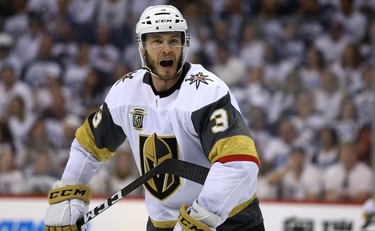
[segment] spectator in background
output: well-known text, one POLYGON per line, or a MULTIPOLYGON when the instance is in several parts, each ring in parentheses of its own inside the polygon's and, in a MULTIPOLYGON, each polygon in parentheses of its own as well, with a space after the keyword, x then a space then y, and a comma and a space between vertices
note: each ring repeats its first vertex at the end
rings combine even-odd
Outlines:
MULTIPOLYGON (((317 132, 324 126, 327 122, 320 112, 316 110, 316 108, 312 91, 307 90, 300 92, 297 96, 296 101, 295 114, 291 116, 291 120, 296 128, 299 138, 307 142, 311 145, 314 145, 315 140, 317 132)), ((311 156, 310 150, 307 150, 307 154, 311 156)))
POLYGON ((263 54, 263 60, 262 64, 264 71, 264 82, 266 87, 273 93, 277 91, 280 87, 283 82, 284 82, 287 75, 294 70, 295 64, 293 60, 289 59, 281 59, 279 51, 277 47, 279 45, 273 45, 269 42, 265 47, 263 54))
POLYGON ((104 98, 104 87, 103 80, 96 71, 90 71, 85 78, 83 89, 80 96, 82 101, 81 102, 83 106, 85 109, 84 115, 88 115, 97 110, 104 98))
POLYGON ((340 107, 347 96, 346 91, 339 87, 339 83, 336 74, 328 70, 324 70, 319 77, 319 87, 313 90, 314 100, 317 109, 327 121, 327 122, 331 122, 335 121, 338 117, 340 112, 340 107))
POLYGON ((27 191, 30 193, 44 194, 43 195, 47 194, 50 189, 51 184, 57 180, 57 174, 56 170, 53 165, 49 155, 46 153, 37 153, 34 159, 28 169, 26 169, 25 174, 26 183, 27 191))
MULTIPOLYGON (((218 51, 220 47, 225 47, 228 51, 230 54, 230 56, 236 56, 237 58, 238 50, 238 44, 235 44, 234 39, 233 41, 230 35, 230 33, 229 22, 228 22, 220 18, 216 20, 214 24, 213 23, 212 33, 215 37, 214 40, 216 48, 216 52, 215 57, 219 56, 218 52, 220 51, 218 51)), ((214 62, 216 63, 220 62, 219 58, 214 62)))
POLYGON ((295 127, 293 123, 287 118, 282 118, 278 123, 278 129, 277 133, 268 143, 264 150, 263 157, 264 159, 262 163, 263 168, 267 171, 277 168, 286 164, 287 162, 288 156, 290 152, 292 147, 297 141, 297 132, 295 127))
POLYGON ((363 38, 366 32, 366 28, 367 20, 366 16, 360 10, 356 9, 355 8, 355 2, 359 2, 358 1, 352 0, 341 0, 341 12, 340 10, 337 17, 341 18, 342 22, 343 22, 344 30, 348 37, 350 41, 356 43, 360 42, 363 38))
POLYGON ((2 32, 4 33, 0 33, 0 70, 7 66, 11 66, 13 68, 16 75, 19 76, 21 75, 22 64, 18 57, 14 54, 14 44, 16 40, 10 35, 6 33, 2 32))
POLYGON ((280 85, 283 79, 282 73, 280 67, 280 62, 279 55, 275 46, 274 46, 270 43, 266 43, 264 48, 262 60, 262 65, 264 69, 264 83, 267 88, 272 92, 275 92, 280 85))
POLYGON ((18 38, 14 48, 14 53, 20 61, 22 69, 31 62, 33 62, 37 57, 40 44, 43 37, 42 31, 43 29, 43 25, 38 17, 34 15, 30 15, 28 22, 28 27, 27 31, 18 38))
POLYGON ((280 43, 284 45, 278 47, 279 53, 282 54, 281 60, 284 60, 284 65, 290 65, 288 68, 293 69, 299 65, 300 65, 303 59, 305 51, 305 45, 303 40, 299 33, 299 28, 298 26, 299 22, 298 18, 291 17, 284 20, 283 30, 280 39, 280 43))
POLYGON ((347 93, 351 95, 355 95, 359 91, 361 90, 363 84, 361 77, 361 58, 359 53, 359 49, 357 45, 352 43, 349 43, 344 46, 342 56, 336 61, 332 64, 331 70, 337 75, 339 82, 339 86, 347 91, 347 93))
POLYGON ((57 34, 55 39, 56 43, 55 42, 52 48, 52 55, 56 61, 65 67, 66 66, 76 61, 76 58, 78 54, 78 47, 75 36, 75 29, 71 23, 67 21, 62 21, 61 24, 58 28, 57 34))
POLYGON ((319 88, 321 79, 321 76, 325 66, 325 63, 323 55, 321 51, 312 46, 308 48, 304 54, 304 60, 301 67, 297 70, 301 78, 304 88, 309 89, 314 89, 319 88))
POLYGON ((212 72, 216 74, 221 77, 224 82, 230 87, 238 85, 244 80, 246 71, 246 66, 243 60, 240 59, 236 56, 232 55, 231 51, 230 51, 229 47, 224 44, 219 44, 217 48, 217 62, 212 67, 212 72))
POLYGON ((327 64, 330 64, 340 59, 341 56, 344 48, 349 41, 343 30, 343 27, 342 22, 336 19, 333 19, 329 22, 328 33, 324 33, 317 37, 314 41, 314 46, 323 53, 324 59, 326 60, 327 64))
POLYGON ((358 43, 358 46, 360 53, 362 59, 365 64, 373 63, 374 61, 374 59, 373 44, 375 40, 374 34, 375 28, 375 21, 369 21, 367 24, 366 29, 366 33, 363 39, 363 40, 358 43))
POLYGON ((10 103, 7 108, 5 116, 5 120, 8 124, 10 132, 11 132, 16 149, 17 153, 23 150, 25 141, 34 123, 36 118, 35 114, 26 110, 25 103, 21 97, 17 95, 11 99, 10 103))
POLYGON ((64 145, 63 132, 64 122, 65 118, 69 115, 66 105, 66 100, 62 92, 58 92, 51 93, 51 104, 43 111, 42 118, 44 119, 49 139, 53 145, 53 148, 57 150, 64 145))
POLYGON ((199 25, 204 25, 205 19, 205 6, 195 1, 191 1, 191 3, 185 6, 182 13, 185 15, 185 20, 189 22, 189 35, 190 39, 189 46, 189 51, 186 55, 186 60, 190 62, 195 54, 201 51, 201 45, 198 41, 197 35, 197 31, 199 27, 199 25))
POLYGON ((363 87, 360 92, 357 93, 353 98, 356 107, 358 118, 358 123, 360 127, 364 125, 372 122, 374 118, 375 104, 374 80, 375 76, 374 67, 370 65, 368 65, 363 69, 361 77, 362 77, 363 87))
POLYGON ((27 11, 37 15, 45 23, 53 19, 56 14, 58 10, 58 0, 28 0, 27 7, 27 11))
POLYGON ((12 66, 4 66, 0 71, 0 120, 5 112, 12 98, 16 96, 21 97, 25 105, 26 113, 31 113, 33 109, 34 105, 34 98, 31 90, 29 86, 23 82, 19 80, 19 76, 17 76, 12 66))
POLYGON ((294 111, 297 95, 304 89, 302 84, 301 77, 296 70, 289 73, 286 77, 285 81, 283 81, 280 87, 271 97, 270 104, 267 109, 268 113, 268 119, 270 124, 274 124, 278 119, 282 117, 291 115, 294 111))
POLYGON ((338 139, 335 128, 329 127, 324 127, 319 131, 318 138, 317 148, 312 158, 312 164, 313 164, 321 170, 325 170, 330 166, 337 163, 339 159, 338 146, 338 139))
POLYGON ((94 21, 96 11, 98 6, 98 0, 89 0, 91 1, 83 0, 75 0, 69 2, 69 7, 68 9, 70 17, 69 17, 73 24, 76 29, 75 32, 75 36, 77 40, 77 43, 89 42, 93 42, 94 33, 95 19, 94 21))
POLYGON ((42 114, 51 106, 53 99, 53 95, 60 93, 63 95, 67 102, 68 107, 71 111, 75 108, 70 104, 73 104, 72 95, 69 88, 65 88, 62 84, 62 78, 60 69, 56 66, 47 66, 44 71, 45 77, 44 82, 44 86, 36 91, 37 106, 36 109, 38 113, 42 114))
POLYGON ((371 168, 363 163, 358 161, 358 152, 357 145, 352 142, 345 142, 340 145, 339 154, 340 152, 340 159, 338 163, 326 169, 324 178, 325 196, 325 200, 329 201, 354 202, 364 202, 372 193, 374 181, 371 168))
POLYGON ((80 43, 77 48, 78 49, 76 59, 75 61, 65 66, 65 70, 62 77, 63 79, 63 86, 69 89, 72 94, 74 100, 78 100, 79 96, 82 92, 84 87, 84 82, 87 75, 91 70, 89 58, 90 45, 87 43, 80 43))
POLYGON ((134 58, 139 56, 139 53, 136 47, 132 45, 128 45, 127 47, 126 45, 122 52, 121 57, 124 63, 125 62, 129 66, 131 70, 135 70, 140 68, 141 67, 142 67, 140 59, 138 59, 134 58))
POLYGON ((16 167, 15 160, 15 153, 10 149, 6 149, 8 150, 1 150, 0 153, 0 194, 9 194, 7 195, 24 193, 27 191, 26 190, 23 179, 23 174, 21 170, 16 167))
MULTIPOLYGON (((50 16, 51 18, 45 21, 44 22, 44 28, 46 29, 46 33, 50 34, 51 36, 55 38, 55 42, 61 38, 61 30, 65 25, 67 23, 71 21, 69 11, 69 4, 70 0, 57 0, 56 3, 56 9, 50 16)), ((72 31, 73 33, 70 35, 74 36, 74 32, 72 31)), ((54 0, 52 0, 53 3, 54 0)))
POLYGON ((260 157, 263 157, 263 153, 264 153, 266 148, 268 145, 269 141, 273 138, 271 134, 268 129, 268 124, 266 114, 264 107, 253 105, 248 107, 248 110, 244 111, 244 116, 247 120, 248 125, 250 129, 253 140, 257 143, 257 150, 259 154, 260 157))
POLYGON ((115 67, 119 61, 119 51, 117 47, 110 43, 112 34, 110 29, 108 25, 104 24, 98 24, 96 28, 96 41, 90 48, 89 56, 91 65, 99 74, 100 72, 100 77, 104 79, 103 83, 107 84, 105 81, 109 79, 114 73, 115 67))
POLYGON ((298 7, 296 11, 296 15, 301 19, 299 26, 299 32, 305 43, 308 49, 313 45, 316 38, 324 33, 323 28, 323 24, 321 19, 323 10, 324 8, 319 5, 321 1, 317 0, 312 0, 310 1, 298 1, 298 7))
POLYGON ((289 155, 287 164, 281 166, 274 171, 270 173, 268 180, 269 184, 273 185, 277 185, 279 192, 279 199, 300 200, 319 200, 322 192, 322 180, 321 175, 318 169, 314 166, 310 164, 306 155, 307 155, 304 149, 300 147, 293 147, 289 155))
POLYGON ((190 55, 191 62, 196 63, 202 63, 202 65, 206 64, 207 66, 211 67, 215 61, 216 59, 216 55, 217 49, 216 44, 214 39, 211 35, 211 30, 207 25, 201 24, 197 27, 197 31, 196 38, 198 40, 195 44, 199 45, 199 49, 192 53, 191 57, 190 55), (199 60, 195 60, 196 56, 198 56, 199 60))
POLYGON ((258 28, 256 25, 256 23, 251 21, 252 22, 247 22, 244 26, 242 34, 241 46, 240 53, 239 55, 241 59, 245 61, 246 65, 251 68, 252 67, 261 65, 262 61, 263 53, 265 48, 265 44, 260 37, 258 28))
POLYGON ((36 91, 46 87, 47 82, 46 77, 47 79, 48 72, 51 68, 56 69, 57 72, 62 73, 60 64, 56 62, 52 55, 52 50, 54 42, 52 37, 49 35, 45 35, 41 38, 39 47, 38 54, 25 68, 25 73, 24 80, 32 89, 36 91))
POLYGON ((264 71, 262 67, 261 66, 255 67, 255 66, 247 70, 246 79, 242 80, 244 87, 241 91, 242 92, 233 92, 233 94, 237 94, 237 98, 238 98, 240 102, 243 101, 250 103, 250 105, 259 106, 265 109, 266 111, 266 109, 269 104, 271 97, 271 96, 270 92, 266 88, 264 82, 264 71), (242 100, 241 97, 245 97, 242 100))
POLYGON ((102 0, 98 6, 97 25, 107 25, 109 28, 111 36, 111 43, 115 44, 121 50, 124 46, 129 44, 132 40, 130 36, 132 32, 130 27, 126 23, 130 18, 131 16, 129 12, 130 4, 129 5, 130 0, 102 0))
MULTIPOLYGON (((24 149, 19 154, 17 160, 17 164, 20 168, 25 169, 29 167, 34 162, 36 157, 38 153, 43 153, 54 154, 56 150, 54 150, 46 129, 46 124, 45 126, 44 120, 38 117, 30 130, 29 134, 26 138, 24 145, 24 149)), ((57 164, 53 164, 53 166, 57 166, 57 164)), ((54 160, 56 159, 51 159, 54 160)))
MULTIPOLYGON (((245 23, 248 19, 250 12, 250 8, 248 5, 248 1, 238 0, 232 0, 230 1, 224 1, 224 5, 222 10, 220 13, 220 19, 224 20, 227 24, 228 28, 228 32, 227 36, 233 41, 230 45, 230 49, 233 53, 231 54, 238 56, 240 51, 240 47, 239 46, 241 38, 241 32, 245 23)), ((220 41, 224 43, 224 39, 220 41)))
POLYGON ((27 29, 28 29, 29 17, 26 6, 27 6, 28 0, 15 0, 11 1, 12 6, 13 14, 9 16, 5 19, 3 23, 4 31, 9 34, 15 38, 17 38, 26 33, 27 29))
POLYGON ((346 99, 348 100, 343 101, 341 105, 341 110, 337 119, 334 123, 334 126, 336 131, 338 135, 339 141, 341 143, 355 140, 357 136, 359 127, 358 128, 357 117, 357 111, 356 107, 354 103, 351 99, 346 99))

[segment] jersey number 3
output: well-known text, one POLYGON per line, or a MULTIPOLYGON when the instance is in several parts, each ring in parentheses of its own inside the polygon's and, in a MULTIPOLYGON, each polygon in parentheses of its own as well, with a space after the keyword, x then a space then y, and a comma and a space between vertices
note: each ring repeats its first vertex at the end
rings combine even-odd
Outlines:
POLYGON ((222 108, 218 109, 216 109, 211 115, 210 119, 211 121, 214 120, 215 122, 215 124, 211 129, 213 133, 216 133, 225 131, 228 127, 228 115, 226 110, 222 108))
POLYGON ((100 123, 102 119, 102 117, 103 105, 101 106, 100 107, 98 111, 95 115, 92 120, 92 125, 93 123, 94 128, 98 128, 97 127, 100 123))

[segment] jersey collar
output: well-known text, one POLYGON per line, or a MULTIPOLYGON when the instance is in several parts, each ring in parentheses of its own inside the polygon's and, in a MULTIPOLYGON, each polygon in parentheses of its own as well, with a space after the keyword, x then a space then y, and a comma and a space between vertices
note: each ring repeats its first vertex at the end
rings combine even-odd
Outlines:
POLYGON ((184 66, 183 66, 181 75, 179 79, 173 87, 166 91, 162 92, 157 92, 152 83, 151 78, 151 74, 148 72, 146 72, 143 78, 143 83, 150 85, 155 95, 159 95, 160 98, 169 96, 170 95, 175 91, 179 89, 180 89, 182 83, 191 67, 191 64, 187 62, 185 62, 184 66))

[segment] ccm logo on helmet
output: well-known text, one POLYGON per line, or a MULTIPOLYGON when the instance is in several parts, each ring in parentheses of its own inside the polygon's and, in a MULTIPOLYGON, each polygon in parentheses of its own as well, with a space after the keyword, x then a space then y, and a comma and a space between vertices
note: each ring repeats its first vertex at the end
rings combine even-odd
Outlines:
POLYGON ((159 23, 167 23, 172 22, 172 19, 159 19, 161 20, 157 20, 154 22, 159 23))
POLYGON ((80 195, 84 196, 87 191, 88 190, 72 189, 65 189, 67 190, 62 190, 51 192, 49 195, 49 199, 51 199, 56 198, 60 196, 63 197, 75 195, 80 195))

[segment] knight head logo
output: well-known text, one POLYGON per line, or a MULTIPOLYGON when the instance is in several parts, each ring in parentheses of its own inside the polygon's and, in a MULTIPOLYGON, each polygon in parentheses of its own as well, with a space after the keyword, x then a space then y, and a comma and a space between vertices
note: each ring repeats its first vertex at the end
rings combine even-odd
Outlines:
POLYGON ((145 116, 147 115, 144 110, 139 108, 135 108, 131 113, 133 116, 133 127, 137 130, 142 130, 143 126, 144 115, 145 116))
MULTIPOLYGON (((175 137, 157 136, 154 132, 154 134, 147 136, 145 135, 140 137, 141 165, 142 174, 144 174, 163 162, 167 159, 173 158, 174 159, 178 159, 178 152, 177 143, 175 137)), ((181 180, 179 177, 169 174, 160 174, 151 179, 144 184, 145 188, 156 198, 160 200, 164 200, 170 196, 179 188, 181 184, 181 180)))

